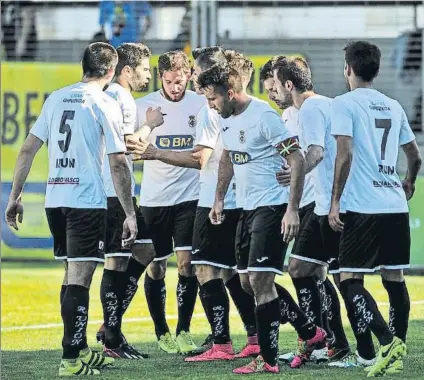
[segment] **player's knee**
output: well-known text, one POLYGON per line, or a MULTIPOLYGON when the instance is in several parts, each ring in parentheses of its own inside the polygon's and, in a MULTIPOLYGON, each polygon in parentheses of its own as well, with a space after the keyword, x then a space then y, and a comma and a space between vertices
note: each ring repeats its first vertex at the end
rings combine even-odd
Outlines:
POLYGON ((166 273, 166 269, 167 265, 166 260, 163 260, 159 261, 154 261, 149 265, 148 270, 148 275, 154 280, 159 280, 164 278, 166 273))
POLYGON ((129 257, 108 257, 107 259, 106 257, 104 268, 108 270, 118 271, 121 272, 125 272, 128 266, 129 257))
POLYGON ((393 270, 381 269, 381 276, 383 280, 393 282, 403 282, 404 280, 403 270, 401 269, 397 270, 393 270))
POLYGON ((182 259, 184 260, 179 260, 177 266, 178 264, 178 273, 183 276, 188 277, 193 276, 193 266, 191 265, 191 261, 187 259, 182 259))
POLYGON ((327 274, 328 270, 327 266, 319 265, 315 267, 315 273, 314 273, 317 278, 322 281, 325 281, 326 277, 327 279, 327 274))
POLYGON ((240 281, 242 289, 247 293, 253 296, 254 294, 253 290, 250 284, 249 276, 246 274, 240 274, 240 281))
POLYGON ((68 262, 67 285, 78 285, 83 286, 87 288, 90 288, 92 280, 93 275, 97 264, 96 262, 88 261, 83 261, 79 262, 68 262))
POLYGON ((225 284, 226 283, 233 277, 237 274, 237 271, 233 269, 222 269, 220 273, 220 275, 225 284))
POLYGON ((220 278, 220 271, 219 269, 209 265, 195 265, 194 267, 194 271, 200 284, 201 285, 202 285, 209 281, 220 278))
POLYGON ((134 244, 132 248, 132 252, 134 257, 142 264, 146 266, 148 266, 153 260, 155 256, 155 251, 153 245, 154 244, 134 244))
MULTIPOLYGON (((291 277, 294 278, 298 278, 312 276, 316 274, 318 265, 314 263, 311 263, 293 258, 290 262, 289 264, 288 271, 291 277)), ((325 275, 324 278, 325 280, 325 275)))

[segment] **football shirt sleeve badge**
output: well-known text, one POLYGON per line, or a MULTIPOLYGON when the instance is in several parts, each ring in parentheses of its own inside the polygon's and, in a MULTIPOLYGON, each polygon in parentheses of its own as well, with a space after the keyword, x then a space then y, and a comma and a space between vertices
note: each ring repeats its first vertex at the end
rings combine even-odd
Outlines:
POLYGON ((286 157, 291 154, 291 153, 300 149, 300 146, 298 136, 294 136, 292 137, 287 139, 279 143, 276 147, 279 153, 282 157, 286 157))

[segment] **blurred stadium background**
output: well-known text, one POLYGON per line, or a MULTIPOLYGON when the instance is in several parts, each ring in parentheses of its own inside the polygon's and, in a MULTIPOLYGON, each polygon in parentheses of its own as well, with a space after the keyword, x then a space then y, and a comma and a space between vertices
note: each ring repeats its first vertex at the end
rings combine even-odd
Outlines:
MULTIPOLYGON (((79 62, 86 44, 93 41, 108 40, 115 44, 125 41, 144 41, 155 55, 152 60, 153 71, 156 75, 157 55, 172 49, 184 49, 189 53, 193 47, 217 44, 242 51, 252 57, 256 71, 249 90, 252 94, 266 98, 258 78, 260 66, 271 56, 277 54, 297 54, 306 57, 311 66, 317 92, 330 96, 335 96, 345 91, 343 72, 343 47, 348 40, 365 39, 376 42, 382 51, 382 67, 376 86, 385 93, 397 99, 404 107, 420 143, 424 144, 422 115, 423 111, 422 91, 424 87, 423 52, 424 2, 419 1, 198 1, 1 1, 1 52, 2 56, 1 79, 1 137, 2 211, 6 204, 17 154, 30 127, 39 113, 45 97, 53 90, 79 80, 80 76, 79 62)), ((43 196, 47 174, 47 157, 45 148, 36 160, 25 190, 26 221, 19 232, 13 232, 2 222, 2 257, 9 259, 50 259, 52 244, 43 209, 43 196)), ((415 198, 411 204, 411 225, 413 232, 413 266, 424 268, 424 238, 424 178, 420 178, 415 198)), ((160 84, 155 74, 148 91, 156 90, 160 84)), ((403 153, 398 163, 400 172, 405 170, 403 153)), ((142 176, 142 166, 137 166, 138 177, 142 176)))
MULTIPOLYGON (((317 92, 331 97, 346 92, 343 75, 343 46, 350 40, 365 39, 377 43, 382 51, 382 68, 375 86, 404 105, 424 155, 423 106, 422 96, 424 85, 423 55, 424 1, 230 1, 1 1, 1 6, 1 209, 1 248, 2 262, 1 339, 2 351, 1 378, 6 380, 55 379, 60 347, 61 324, 59 302, 59 290, 62 278, 62 267, 52 261, 52 243, 44 211, 44 194, 48 168, 46 148, 42 150, 35 161, 24 192, 25 216, 20 231, 13 231, 6 226, 4 216, 17 154, 46 97, 54 90, 80 80, 80 60, 85 46, 92 41, 110 40, 115 44, 124 41, 143 41, 153 51, 152 70, 156 74, 157 55, 172 49, 183 49, 189 53, 193 47, 217 44, 244 52, 254 60, 256 71, 249 90, 256 96, 266 98, 258 78, 260 67, 274 54, 303 55, 311 66, 317 92)), ((157 349, 153 328, 146 306, 143 291, 139 291, 124 320, 124 332, 131 342, 152 354, 153 359, 135 363, 122 361, 118 365, 120 380, 142 378, 162 380, 175 378, 220 380, 228 378, 233 363, 208 364, 188 368, 179 356, 164 355, 157 349)), ((423 276, 407 276, 412 305, 406 368, 403 379, 422 379, 424 369, 422 361, 424 300, 421 293, 424 283, 423 276)), ((422 171, 411 206, 412 254, 413 275, 424 273, 424 171, 422 171)), ((320 377, 336 377, 341 380, 351 380, 366 376, 360 369, 348 371, 330 369, 316 365, 309 365, 301 374, 282 369, 287 379, 315 380, 320 377)), ((96 272, 91 292, 88 338, 90 346, 95 346, 94 336, 102 317, 98 290, 102 271, 100 267, 96 272)), ((176 302, 175 291, 177 274, 175 268, 170 268, 166 282, 168 291, 167 310, 171 328, 176 325, 176 302)), ((387 294, 377 276, 369 276, 367 283, 384 315, 389 316, 387 294)), ((210 332, 199 301, 196 307, 192 330, 198 344, 210 332)), ((233 306, 231 316, 231 326, 235 347, 240 348, 246 342, 243 328, 233 306)), ((294 348, 296 339, 294 332, 283 326, 280 341, 280 351, 285 352, 294 348)), ((289 276, 277 279, 294 293, 289 276)), ((159 89, 159 82, 155 74, 148 91, 159 89)), ((116 379, 117 370, 103 373, 103 379, 116 379)), ((401 152, 399 162, 399 173, 405 173, 404 158, 401 152)), ((343 317, 352 344, 354 340, 343 310, 343 317)), ((137 169, 138 184, 142 175, 142 164, 137 169)))

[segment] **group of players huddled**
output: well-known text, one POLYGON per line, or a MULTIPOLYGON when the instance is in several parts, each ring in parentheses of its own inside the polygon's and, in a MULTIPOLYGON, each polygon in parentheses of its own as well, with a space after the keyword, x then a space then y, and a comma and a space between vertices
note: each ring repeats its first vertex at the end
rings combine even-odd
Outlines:
POLYGON ((160 349, 170 354, 184 353, 186 363, 253 358, 234 370, 234 374, 279 373, 278 359, 295 369, 310 361, 324 361, 338 368, 364 367, 370 377, 403 371, 410 303, 402 269, 409 268, 410 236, 407 200, 413 196, 414 186, 421 163, 420 153, 401 105, 372 87, 380 67, 380 49, 371 43, 360 41, 346 45, 344 73, 349 92, 333 99, 315 93, 310 68, 302 57, 273 56, 260 70, 260 77, 271 101, 284 111, 282 117, 268 103, 246 93, 254 69, 252 61, 241 53, 215 46, 193 50, 194 65, 183 51, 170 51, 159 56, 158 71, 163 88, 134 101, 130 91, 143 91, 150 79, 150 49, 142 44, 126 43, 116 49, 105 43, 93 43, 86 48, 82 62, 83 81, 53 92, 47 99, 20 152, 6 214, 7 223, 17 229, 17 218, 22 223, 23 207, 21 201, 23 187, 35 155, 44 143, 48 143, 49 169, 45 208, 54 243, 55 258, 65 261, 65 275, 60 297, 64 331, 59 376, 98 375, 99 368, 112 364, 116 358, 133 359, 149 357, 129 344, 121 331, 123 316, 138 289, 138 281, 145 271, 144 291, 160 349), (96 335, 104 348, 102 355, 89 349, 86 336, 90 285, 97 263, 105 262, 100 292, 105 322, 96 335), (165 314, 167 259, 176 252, 178 271, 177 295, 178 321, 175 337, 170 333, 165 314), (390 301, 389 324, 383 318, 372 295, 364 288, 364 274, 379 270, 390 301), (199 348, 193 342, 189 327, 198 293, 212 332, 199 348), (233 300, 246 330, 246 346, 236 354, 232 344, 229 322, 229 296, 233 300), (278 358, 279 326, 289 322, 298 334, 297 349, 278 358), (287 269, 297 293, 297 302, 284 287, 274 282, 276 274, 281 276, 288 243, 295 239, 287 269), (341 319, 341 308, 336 286, 342 296, 356 340, 356 350, 351 352, 341 319), (134 198, 133 163, 136 159, 144 161, 139 206, 134 198), (400 145, 407 155, 408 171, 402 182, 395 170, 400 145), (372 339, 373 333, 381 345, 376 353, 372 339), (191 80, 196 91, 186 89, 191 80), (327 276, 332 273, 336 288, 327 276))

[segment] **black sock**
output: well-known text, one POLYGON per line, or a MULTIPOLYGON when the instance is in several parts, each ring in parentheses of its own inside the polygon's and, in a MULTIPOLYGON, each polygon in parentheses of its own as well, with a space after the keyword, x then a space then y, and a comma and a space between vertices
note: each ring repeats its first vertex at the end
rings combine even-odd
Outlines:
POLYGON ((122 311, 122 315, 124 315, 136 293, 138 288, 137 284, 141 276, 144 272, 146 270, 146 266, 140 263, 135 259, 132 256, 129 261, 127 269, 125 273, 126 275, 124 280, 122 284, 123 290, 122 311))
POLYGON ((117 348, 122 342, 121 334, 122 316, 122 302, 123 296, 122 281, 125 277, 125 272, 123 272, 112 270, 104 269, 103 275, 100 288, 100 298, 102 303, 105 333, 105 344, 107 348, 117 348))
POLYGON ((325 289, 326 293, 326 297, 327 315, 329 325, 334 335, 335 340, 334 347, 339 349, 348 348, 349 344, 344 330, 342 321, 341 316, 341 308, 339 298, 336 290, 334 286, 331 281, 327 278, 324 282, 325 289))
POLYGON ((368 327, 376 336, 381 346, 382 345, 386 345, 391 343, 393 339, 393 335, 390 331, 388 326, 378 309, 376 302, 371 295, 365 288, 362 281, 357 279, 349 279, 341 282, 341 290, 344 295, 345 302, 348 302, 354 311, 355 315, 359 323, 355 326, 360 332, 368 327))
POLYGON ((64 326, 64 334, 62 342, 63 352, 62 359, 74 359, 78 358, 80 350, 86 347, 86 331, 88 319, 89 299, 89 289, 82 286, 76 285, 67 285, 61 306, 61 313, 64 326))
POLYGON ((257 334, 256 319, 255 313, 254 311, 256 307, 255 298, 251 295, 244 291, 241 285, 240 277, 237 272, 231 279, 227 281, 226 286, 235 305, 241 318, 248 336, 252 336, 257 334))
POLYGON ((212 320, 205 300, 206 295, 202 287, 199 283, 199 297, 201 301, 205 314, 208 320, 210 326, 212 326, 212 324, 213 318, 212 320))
POLYGON ((321 315, 322 327, 327 333, 327 341, 332 341, 334 338, 334 334, 330 327, 329 323, 328 314, 327 297, 325 288, 324 281, 320 280, 321 279, 316 278, 317 286, 319 290, 321 307, 321 315))
POLYGON ((63 285, 61 286, 60 297, 60 304, 62 304, 64 296, 66 291, 67 285, 63 285))
POLYGON ((208 309, 207 313, 210 317, 211 327, 215 345, 216 344, 224 344, 230 342, 229 321, 229 299, 222 279, 215 279, 207 282, 201 286, 204 296, 205 307, 208 309))
POLYGON ((310 339, 314 337, 316 332, 316 326, 307 320, 308 319, 287 290, 279 284, 275 283, 275 285, 278 295, 280 303, 280 314, 281 316, 280 323, 285 324, 283 323, 289 322, 294 328, 302 340, 306 340, 310 339))
POLYGON ((155 327, 155 331, 157 338, 170 331, 166 321, 165 311, 166 293, 166 288, 164 279, 154 280, 146 273, 144 285, 146 298, 150 314, 154 323, 155 327))
POLYGON ((315 279, 312 275, 307 277, 297 278, 292 278, 292 281, 296 290, 298 299, 299 305, 302 310, 307 317, 309 321, 317 326, 322 327, 321 314, 321 310, 320 295, 318 287, 315 279))
POLYGON ((389 324, 390 331, 404 342, 406 342, 410 308, 410 302, 408 290, 405 282, 398 282, 388 281, 383 279, 383 284, 388 294, 390 303, 389 324))
POLYGON ((198 282, 196 276, 184 277, 186 276, 179 275, 179 279, 176 292, 177 292, 178 314, 178 322, 176 332, 177 337, 181 331, 189 331, 192 317, 194 310, 198 289, 198 282))
POLYGON ((258 338, 261 354, 265 362, 273 366, 275 366, 277 362, 280 319, 280 303, 278 298, 265 304, 259 305, 256 308, 256 316, 258 331, 258 338))

